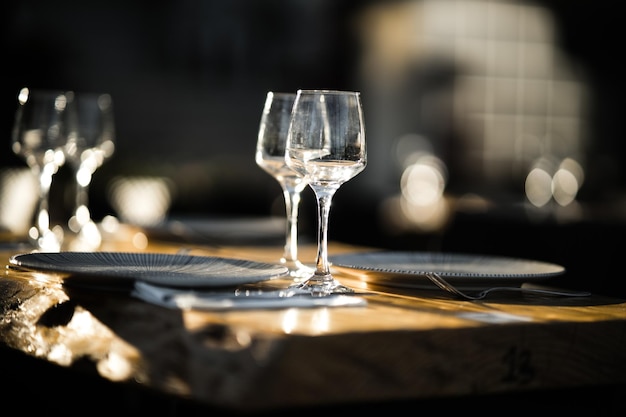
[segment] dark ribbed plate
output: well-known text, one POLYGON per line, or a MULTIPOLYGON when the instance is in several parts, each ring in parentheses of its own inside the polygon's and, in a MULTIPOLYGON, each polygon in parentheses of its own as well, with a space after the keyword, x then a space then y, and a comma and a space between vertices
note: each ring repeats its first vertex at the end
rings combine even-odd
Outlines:
POLYGON ((460 288, 473 289, 491 286, 518 286, 523 283, 542 280, 564 274, 565 268, 556 264, 540 261, 516 258, 483 255, 429 252, 408 252, 378 251, 343 254, 330 257, 333 267, 340 268, 348 273, 355 274, 365 281, 387 285, 418 288, 436 288, 425 275, 429 273, 436 273, 443 277, 450 283, 460 288))
POLYGON ((66 274, 70 276, 81 276, 87 278, 97 278, 100 286, 108 280, 113 284, 129 280, 131 284, 136 280, 164 286, 191 287, 218 287, 233 286, 273 279, 288 274, 288 270, 285 266, 239 259, 178 254, 117 252, 63 252, 47 253, 42 252, 14 255, 9 259, 10 266, 34 270, 66 274))

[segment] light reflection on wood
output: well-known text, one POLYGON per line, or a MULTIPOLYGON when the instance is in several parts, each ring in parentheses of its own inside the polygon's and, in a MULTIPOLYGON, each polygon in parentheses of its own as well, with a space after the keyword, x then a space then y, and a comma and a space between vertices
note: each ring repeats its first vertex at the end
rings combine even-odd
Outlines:
MULTIPOLYGON (((65 287, 61 278, 7 268, 0 282, 3 317, 0 323, 0 341, 12 348, 66 367, 92 363, 96 372, 105 379, 135 383, 160 391, 212 404, 242 409, 259 409, 334 402, 345 400, 366 401, 495 392, 590 383, 624 381, 626 357, 626 301, 605 298, 575 299, 531 297, 494 297, 478 302, 459 301, 440 291, 386 288, 337 271, 337 279, 365 294, 369 305, 364 308, 349 307, 215 312, 170 310, 129 297, 127 293, 65 287), (531 374, 521 374, 516 359, 532 352, 531 374)), ((265 261, 280 257, 281 247, 196 247, 192 247, 191 255, 215 255, 265 261)), ((144 251, 171 253, 179 251, 181 246, 152 242, 144 251)), ((332 244, 331 253, 367 249, 332 244)), ((315 248, 303 247, 303 259, 311 259, 315 248)), ((264 285, 278 287, 288 282, 274 279, 264 285)), ((1 252, 0 256, 8 260, 11 253, 1 252)))

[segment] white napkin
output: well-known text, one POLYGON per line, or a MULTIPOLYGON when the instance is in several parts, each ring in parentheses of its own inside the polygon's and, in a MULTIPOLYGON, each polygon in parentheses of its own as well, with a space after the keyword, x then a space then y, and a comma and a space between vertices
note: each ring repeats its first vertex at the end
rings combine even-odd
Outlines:
POLYGON ((248 309, 276 309, 296 307, 304 308, 319 307, 333 307, 364 306, 368 303, 362 296, 334 294, 328 296, 318 297, 288 290, 251 291, 245 292, 202 291, 172 288, 153 285, 140 281, 136 281, 131 295, 135 297, 154 304, 175 309, 233 310, 248 309))

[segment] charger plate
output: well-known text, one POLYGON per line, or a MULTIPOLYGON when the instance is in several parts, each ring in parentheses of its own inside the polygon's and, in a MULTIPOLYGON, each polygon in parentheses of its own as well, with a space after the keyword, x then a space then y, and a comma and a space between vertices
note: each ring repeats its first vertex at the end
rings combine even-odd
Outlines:
POLYGON ((75 284, 79 277, 82 285, 92 283, 99 286, 106 284, 117 285, 126 283, 132 286, 136 280, 163 286, 188 287, 222 287, 253 283, 280 277, 288 274, 288 268, 282 265, 256 262, 248 260, 178 254, 117 252, 38 252, 11 256, 9 266, 33 270, 64 274, 66 278, 64 283, 71 277, 75 284))
POLYGON ((329 258, 333 267, 349 274, 356 275, 363 281, 382 285, 424 289, 433 289, 438 288, 426 277, 427 273, 436 273, 460 289, 482 289, 488 287, 520 286, 522 284, 545 280, 565 273, 565 268, 557 264, 540 261, 516 258, 482 255, 451 253, 378 251, 341 254, 329 258))

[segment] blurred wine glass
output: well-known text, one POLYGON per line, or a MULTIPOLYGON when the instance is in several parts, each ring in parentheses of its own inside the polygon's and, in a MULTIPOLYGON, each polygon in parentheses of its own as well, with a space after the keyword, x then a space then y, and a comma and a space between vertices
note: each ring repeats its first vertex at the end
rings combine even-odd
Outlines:
POLYGON ((366 153, 365 130, 360 96, 359 92, 325 90, 298 90, 292 113, 287 141, 285 158, 288 166, 303 176, 315 193, 318 207, 318 229, 317 233, 318 247, 315 270, 311 276, 293 287, 310 292, 312 295, 321 296, 337 293, 353 293, 353 290, 343 285, 331 274, 327 248, 328 224, 332 198, 340 186, 364 170, 367 160, 366 153))
POLYGON ((68 226, 73 238, 68 244, 68 248, 72 250, 95 250, 100 246, 102 239, 101 234, 96 224, 92 219, 89 207, 89 187, 94 173, 115 151, 115 127, 112 100, 110 94, 88 93, 75 93, 68 107, 69 114, 68 138, 64 148, 65 158, 72 169, 75 186, 75 200, 72 214, 68 222, 68 226))
POLYGON ((259 129, 255 158, 257 165, 276 179, 282 188, 286 211, 286 236, 283 254, 279 261, 288 268, 292 277, 295 281, 311 275, 313 269, 302 263, 298 258, 298 214, 301 192, 307 185, 302 176, 287 166, 285 158, 286 141, 291 112, 296 95, 295 93, 282 93, 269 91, 266 96, 259 129))
POLYGON ((38 179, 39 192, 38 199, 38 205, 32 227, 28 230, 29 241, 33 244, 34 250, 55 252, 60 250, 64 239, 63 227, 59 225, 51 226, 51 218, 49 208, 49 194, 54 175, 65 162, 65 156, 63 152, 68 133, 68 104, 71 99, 66 93, 62 92, 22 88, 18 95, 18 104, 12 134, 12 149, 14 153, 22 157, 33 173, 38 179))

